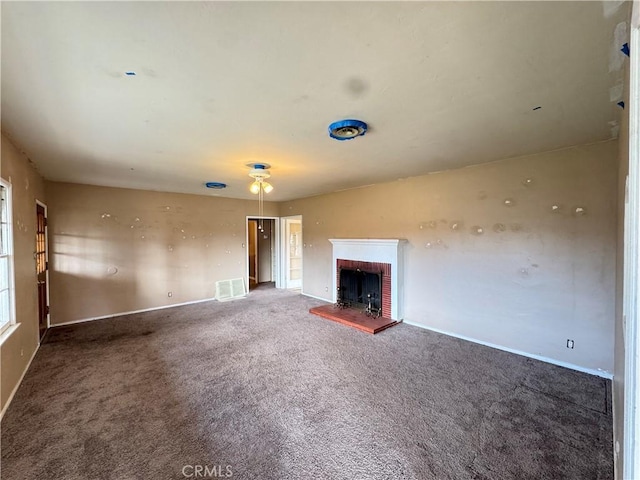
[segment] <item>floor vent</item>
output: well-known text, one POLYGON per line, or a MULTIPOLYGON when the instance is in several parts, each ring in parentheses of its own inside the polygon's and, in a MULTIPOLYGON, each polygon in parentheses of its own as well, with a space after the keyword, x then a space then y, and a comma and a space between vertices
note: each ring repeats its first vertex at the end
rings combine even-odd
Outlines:
POLYGON ((219 301, 227 301, 239 298, 244 298, 247 294, 244 282, 242 278, 236 278, 238 279, 225 280, 216 282, 216 299, 219 301))

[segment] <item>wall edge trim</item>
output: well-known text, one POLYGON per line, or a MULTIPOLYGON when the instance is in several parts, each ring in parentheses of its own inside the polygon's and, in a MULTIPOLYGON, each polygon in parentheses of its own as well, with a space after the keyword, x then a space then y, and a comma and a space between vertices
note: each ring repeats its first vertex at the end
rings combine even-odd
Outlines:
POLYGON ((574 364, 550 358, 511 348, 462 335, 439 329, 427 326, 404 319, 403 323, 435 332, 492 348, 523 356, 573 370, 611 380, 614 378, 611 372, 588 368, 574 364))
POLYGON ((117 313, 95 317, 91 317, 60 323, 52 323, 49 328, 52 328, 100 320, 141 313, 188 305, 207 302, 216 300, 216 297, 191 301, 143 309, 117 313))
POLYGON ((318 296, 303 292, 301 292, 301 295, 305 296, 319 300, 329 303, 334 303, 329 299, 323 298, 318 296))

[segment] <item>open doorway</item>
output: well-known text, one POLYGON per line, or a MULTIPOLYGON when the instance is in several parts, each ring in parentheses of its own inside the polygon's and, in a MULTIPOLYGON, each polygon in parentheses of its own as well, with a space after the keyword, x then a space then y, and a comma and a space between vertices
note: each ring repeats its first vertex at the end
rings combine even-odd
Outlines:
POLYGON ((271 218, 247 218, 247 250, 248 282, 249 290, 255 289, 257 286, 274 282, 276 278, 275 258, 276 248, 275 240, 276 234, 275 219, 271 218))
POLYGON ((303 256, 302 251, 303 247, 302 216, 285 217, 282 220, 282 236, 283 240, 282 244, 283 274, 283 287, 289 289, 302 289, 303 267, 303 256))

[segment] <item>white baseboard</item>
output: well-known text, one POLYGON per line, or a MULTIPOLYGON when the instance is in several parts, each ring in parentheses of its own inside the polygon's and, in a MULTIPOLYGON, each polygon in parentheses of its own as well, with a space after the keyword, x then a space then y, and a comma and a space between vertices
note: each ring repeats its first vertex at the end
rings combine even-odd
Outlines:
POLYGON ((21 375, 18 381, 10 395, 7 400, 6 404, 0 412, 0 422, 3 417, 11 403, 14 397, 24 378, 30 367, 32 362, 36 355, 40 347, 40 343, 39 342, 21 375))
POLYGON ((581 366, 526 352, 510 348, 465 336, 416 323, 404 319, 403 323, 435 332, 493 348, 523 356, 570 369, 612 380, 613 378, 613 373, 602 370, 586 368, 581 366))
POLYGON ((302 295, 312 298, 330 303, 332 303, 332 300, 309 294, 304 292, 301 292, 302 295))
POLYGON ((122 312, 101 316, 97 317, 93 317, 60 323, 55 323, 50 325, 51 328, 98 320, 111 318, 152 311, 200 303, 217 300, 214 298, 208 298, 206 299, 198 300, 150 308, 132 311, 122 312))

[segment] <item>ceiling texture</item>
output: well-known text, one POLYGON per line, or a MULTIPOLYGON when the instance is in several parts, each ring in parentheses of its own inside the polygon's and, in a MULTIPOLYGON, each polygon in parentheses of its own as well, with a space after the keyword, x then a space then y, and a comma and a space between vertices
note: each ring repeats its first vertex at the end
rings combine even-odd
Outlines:
POLYGON ((249 191, 248 162, 270 163, 274 189, 267 200, 282 201, 614 138, 617 132, 623 76, 620 42, 624 41, 630 6, 626 2, 62 2, 1 2, 1 96, 2 130, 36 165, 45 178, 54 181, 255 199, 249 191), (331 139, 327 130, 330 123, 351 117, 368 123, 367 134, 345 142, 331 139), (206 190, 207 180, 228 183, 226 190, 206 190))

